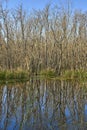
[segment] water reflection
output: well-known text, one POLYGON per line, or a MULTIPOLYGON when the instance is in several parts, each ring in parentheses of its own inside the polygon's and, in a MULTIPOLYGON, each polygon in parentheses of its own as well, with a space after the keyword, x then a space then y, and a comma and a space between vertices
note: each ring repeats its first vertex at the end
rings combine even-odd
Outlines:
POLYGON ((30 81, 26 83, 17 84, 11 85, 6 85, 0 86, 0 130, 86 130, 87 128, 87 86, 85 85, 80 85, 77 83, 68 82, 64 81, 48 81, 44 80, 30 79, 30 81))

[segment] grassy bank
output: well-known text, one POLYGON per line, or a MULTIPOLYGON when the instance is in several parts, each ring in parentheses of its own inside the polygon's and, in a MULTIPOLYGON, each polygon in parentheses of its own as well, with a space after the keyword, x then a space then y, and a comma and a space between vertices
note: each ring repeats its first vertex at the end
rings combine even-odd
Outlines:
POLYGON ((42 76, 48 78, 53 78, 57 76, 57 74, 54 69, 45 69, 47 70, 43 70, 40 72, 40 76, 42 76))
POLYGON ((87 78, 87 71, 83 70, 67 70, 62 73, 61 73, 60 77, 54 70, 50 69, 45 70, 41 71, 40 75, 47 78, 57 79, 64 80, 86 80, 87 78))
POLYGON ((83 70, 68 70, 64 72, 62 76, 64 78, 69 79, 73 79, 86 80, 87 78, 87 71, 83 70))
POLYGON ((0 80, 15 80, 13 79, 18 80, 23 80, 28 79, 29 76, 28 72, 21 70, 17 70, 15 71, 0 71, 0 80))
MULTIPOLYGON (((37 77, 42 78, 40 77, 45 78, 51 79, 66 80, 86 80, 87 78, 87 71, 81 70, 67 70, 62 73, 60 74, 62 75, 58 75, 57 72, 56 73, 54 69, 45 69, 47 70, 42 70, 37 76, 37 77)), ((17 81, 24 81, 29 79, 29 73, 30 72, 21 70, 17 70, 15 71, 0 71, 0 81, 4 81, 4 80, 13 82, 14 80, 17 81)), ((31 74, 31 78, 33 76, 34 77, 35 76, 36 77, 36 75, 31 74)))

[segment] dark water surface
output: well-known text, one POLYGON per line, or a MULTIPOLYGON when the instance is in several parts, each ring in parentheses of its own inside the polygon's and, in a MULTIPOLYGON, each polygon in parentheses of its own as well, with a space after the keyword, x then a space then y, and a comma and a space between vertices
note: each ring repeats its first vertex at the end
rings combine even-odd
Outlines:
POLYGON ((0 85, 0 130, 87 130, 87 85, 82 85, 78 83, 69 82, 63 81, 49 81, 43 80, 29 79, 31 80, 25 83, 19 83, 21 84, 16 83, 12 85, 0 85))

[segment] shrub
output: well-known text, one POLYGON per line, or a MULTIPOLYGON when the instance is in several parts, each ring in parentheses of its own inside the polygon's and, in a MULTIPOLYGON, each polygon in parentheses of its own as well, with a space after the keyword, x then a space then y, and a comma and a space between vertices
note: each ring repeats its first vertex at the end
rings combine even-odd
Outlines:
POLYGON ((23 70, 19 71, 11 71, 13 72, 9 71, 1 71, 0 74, 0 79, 3 80, 8 79, 6 80, 17 79, 24 79, 28 78, 28 72, 22 71, 23 70))
POLYGON ((3 80, 1 79, 6 79, 6 71, 1 71, 0 74, 0 79, 3 80))
POLYGON ((45 69, 47 70, 42 70, 40 73, 40 74, 45 76, 48 77, 55 77, 56 75, 56 71, 55 73, 54 69, 45 69))

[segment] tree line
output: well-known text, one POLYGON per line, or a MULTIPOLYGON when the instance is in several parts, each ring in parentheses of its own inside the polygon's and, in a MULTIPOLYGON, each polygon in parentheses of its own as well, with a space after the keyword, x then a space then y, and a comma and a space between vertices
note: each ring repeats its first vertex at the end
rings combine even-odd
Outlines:
POLYGON ((41 10, 32 10, 31 14, 28 11, 24 10, 22 5, 15 9, 11 10, 0 5, 0 69, 7 70, 16 70, 19 68, 25 70, 27 70, 32 73, 37 73, 45 69, 52 69, 58 73, 56 74, 60 74, 65 70, 74 70, 81 69, 86 70, 87 66, 87 12, 77 11, 72 12, 68 9, 69 10, 65 10, 62 8, 57 7, 59 6, 53 6, 53 7, 49 4, 48 4, 41 10))

